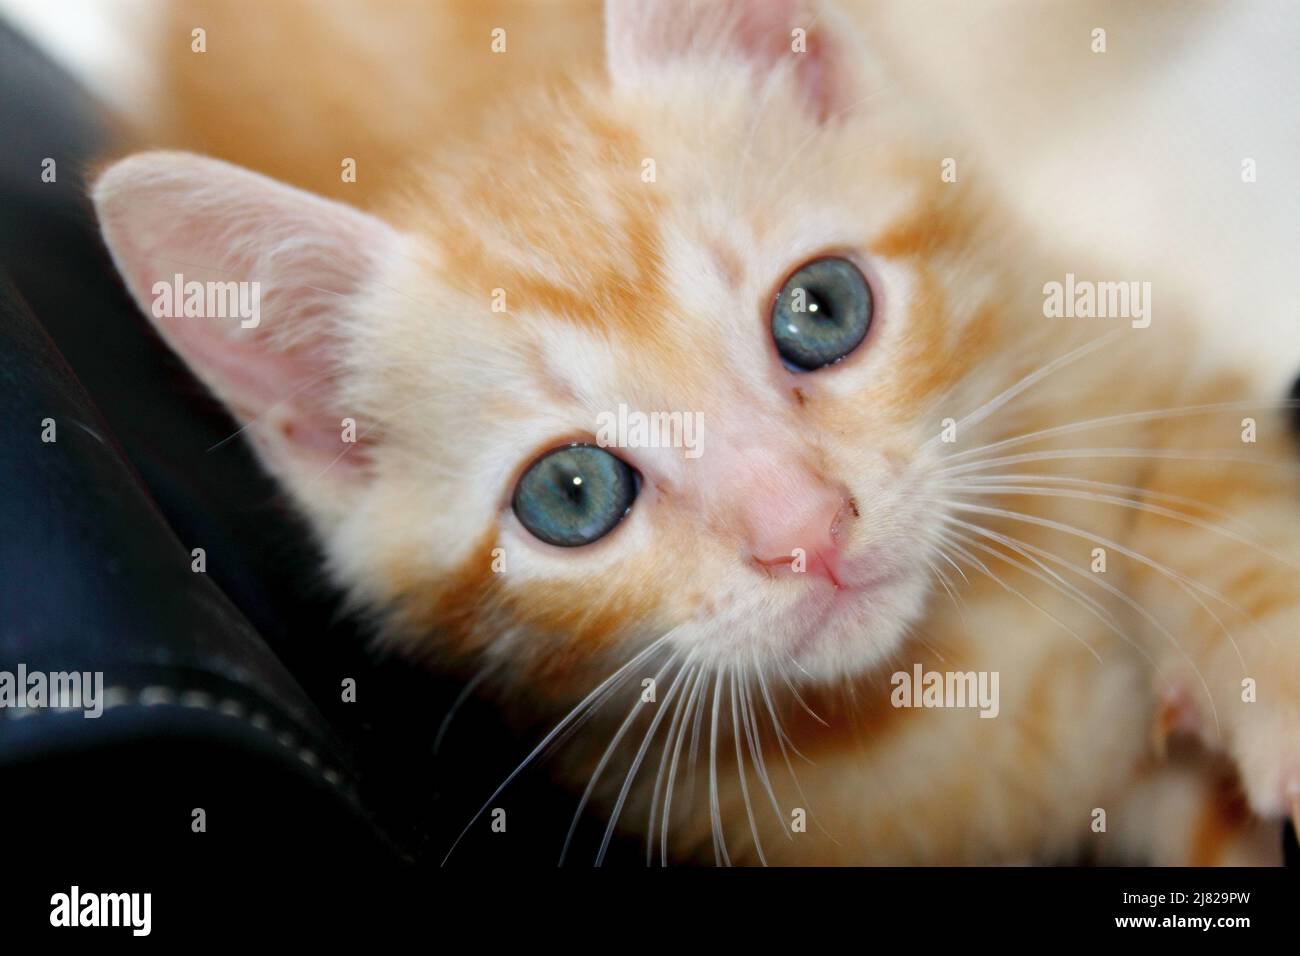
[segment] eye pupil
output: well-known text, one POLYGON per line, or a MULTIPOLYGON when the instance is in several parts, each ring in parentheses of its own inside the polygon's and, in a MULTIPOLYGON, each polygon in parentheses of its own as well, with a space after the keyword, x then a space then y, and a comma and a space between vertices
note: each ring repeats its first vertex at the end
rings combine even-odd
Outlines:
POLYGON ((772 316, 773 337, 782 359, 792 368, 802 371, 810 371, 840 361, 864 340, 871 321, 873 303, 870 287, 856 266, 846 258, 824 257, 805 264, 787 280, 777 297, 772 316))
POLYGON ((604 449, 594 445, 576 444, 550 451, 534 461, 517 483, 512 503, 515 513, 526 529, 540 540, 562 547, 576 547, 594 542, 613 529, 630 509, 638 490, 637 474, 623 461, 604 449))

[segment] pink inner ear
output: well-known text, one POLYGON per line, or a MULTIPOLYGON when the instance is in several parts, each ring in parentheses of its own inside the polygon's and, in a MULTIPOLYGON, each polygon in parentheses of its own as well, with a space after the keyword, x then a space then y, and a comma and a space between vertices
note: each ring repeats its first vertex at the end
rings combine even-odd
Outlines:
POLYGON ((607 62, 615 81, 633 83, 643 78, 647 67, 693 56, 732 55, 750 63, 761 72, 788 64, 801 93, 820 121, 824 121, 848 105, 851 65, 842 44, 833 35, 827 16, 812 0, 663 0, 657 3, 640 0, 606 0, 607 62), (794 52, 792 30, 803 28, 805 52, 794 52))
POLYGON ((393 248, 398 235, 381 221, 342 204, 327 201, 222 162, 180 153, 146 153, 128 158, 107 169, 93 190, 106 242, 136 301, 191 368, 245 422, 257 420, 260 443, 275 468, 329 468, 344 474, 365 462, 365 422, 357 421, 357 443, 343 442, 341 419, 356 416, 340 406, 336 386, 341 370, 338 355, 351 304, 381 255, 393 248), (175 295, 167 314, 155 314, 156 282, 174 286, 177 273, 183 282, 257 283, 257 325, 245 327, 243 316, 185 316, 175 295))
POLYGON ((341 440, 342 420, 347 414, 335 395, 335 362, 324 342, 299 344, 276 350, 251 337, 242 339, 233 335, 224 341, 196 330, 183 319, 163 319, 169 325, 168 341, 195 368, 203 367, 202 377, 224 398, 241 423, 257 419, 274 437, 270 440, 288 443, 296 455, 315 460, 319 466, 347 471, 368 462, 369 435, 359 423, 355 447, 348 448, 341 440))
POLYGON ((821 122, 827 120, 835 110, 844 106, 842 88, 835 86, 836 76, 831 68, 840 56, 834 48, 834 40, 812 4, 798 0, 774 0, 754 3, 743 0, 730 0, 733 11, 733 37, 738 49, 760 68, 771 68, 793 61, 796 83, 821 122), (792 31, 797 28, 805 29, 805 53, 794 52, 792 31))

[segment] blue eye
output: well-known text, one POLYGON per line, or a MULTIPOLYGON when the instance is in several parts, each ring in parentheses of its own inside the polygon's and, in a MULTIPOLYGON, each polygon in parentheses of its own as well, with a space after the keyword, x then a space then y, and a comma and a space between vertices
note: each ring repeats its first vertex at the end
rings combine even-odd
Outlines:
POLYGON ((562 547, 576 547, 592 543, 610 532, 629 511, 638 491, 638 474, 621 459, 595 445, 575 444, 548 452, 533 463, 519 480, 513 496, 513 510, 526 529, 540 540, 562 547))
POLYGON ((792 275, 778 295, 771 317, 772 333, 779 353, 788 364, 798 370, 811 371, 839 361, 855 349, 865 338, 872 319, 873 299, 869 285, 855 265, 845 258, 825 257, 808 262, 792 275))

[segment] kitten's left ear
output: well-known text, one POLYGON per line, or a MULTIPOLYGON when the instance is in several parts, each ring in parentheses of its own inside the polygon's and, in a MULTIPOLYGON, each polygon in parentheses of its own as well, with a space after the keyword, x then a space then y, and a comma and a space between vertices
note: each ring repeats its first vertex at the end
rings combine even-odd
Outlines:
POLYGON ((615 84, 622 87, 653 86, 669 66, 723 60, 742 63, 761 75, 783 70, 812 111, 824 121, 848 109, 862 98, 866 80, 863 68, 864 54, 849 25, 836 12, 817 0, 605 0, 606 66, 615 84))
POLYGON ((221 161, 185 153, 155 152, 132 155, 104 170, 91 192, 106 243, 133 297, 171 347, 244 424, 264 463, 307 503, 336 509, 367 474, 367 423, 359 422, 350 433, 344 420, 352 414, 340 389, 360 300, 384 258, 396 255, 401 236, 388 225, 360 210, 307 193, 221 161))

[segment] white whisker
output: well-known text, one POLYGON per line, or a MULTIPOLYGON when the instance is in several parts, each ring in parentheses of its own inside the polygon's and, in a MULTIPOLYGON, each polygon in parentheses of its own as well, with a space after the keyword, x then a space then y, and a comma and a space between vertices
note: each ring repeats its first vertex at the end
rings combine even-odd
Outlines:
POLYGON ((973 488, 960 489, 973 494, 1052 497, 1103 503, 1165 517, 1213 533, 1221 535, 1260 553, 1300 573, 1300 566, 1282 554, 1250 540, 1224 527, 1201 520, 1192 515, 1144 502, 1122 497, 1075 490, 1054 490, 1022 485, 990 485, 973 488))
POLYGON ((1127 459, 1242 463, 1294 472, 1300 470, 1300 465, 1285 459, 1260 458, 1213 452, 1198 453, 1168 449, 1128 448, 1092 448, 1053 450, 982 459, 935 471, 935 477, 945 478, 977 472, 990 467, 1041 461, 1127 459))
MULTIPOLYGON (((1051 361, 1023 378, 956 422, 956 428, 960 431, 980 423, 1017 396, 1052 374, 1072 364, 1115 341, 1125 332, 1121 329, 1116 329, 1073 350, 1051 361)), ((936 433, 921 446, 922 452, 941 440, 941 433, 936 433)))
MULTIPOLYGON (((1119 589, 1084 568, 1077 566, 1050 552, 1025 542, 955 518, 947 518, 988 537, 1025 550, 1063 567, 1102 589, 1125 604, 1140 615, 1167 640, 1192 668, 1196 674, 1209 703, 1216 729, 1216 735, 1221 733, 1217 710, 1207 682, 1194 660, 1173 634, 1146 608, 1119 589)), ((1144 657, 1151 660, 1149 655, 1142 651, 1144 657)))
POLYGON ((739 725, 737 681, 735 665, 729 668, 729 694, 731 706, 732 732, 737 761, 736 770, 748 821, 757 854, 762 865, 767 865, 758 832, 749 793, 742 750, 742 733, 739 725))
MULTIPOLYGON (((603 771, 624 737, 645 705, 643 698, 639 695, 625 719, 613 736, 594 768, 576 809, 559 856, 558 865, 563 865, 583 812, 596 786, 603 771)), ((656 687, 676 658, 678 653, 674 652, 655 675, 653 679, 656 687)))
MULTIPOLYGON (((954 542, 951 546, 963 557, 970 561, 991 579, 1005 590, 1021 599, 1039 611, 1079 641, 1100 664, 1102 661, 1101 657, 1089 643, 1071 627, 1049 611, 1007 582, 976 557, 972 555, 963 547, 954 542)), ((986 550, 990 550, 965 536, 954 533, 954 536, 959 538, 965 543, 986 550)))
POLYGON ((723 830, 719 796, 717 766, 717 751, 721 693, 724 672, 719 671, 715 677, 712 707, 709 758, 709 788, 710 810, 714 846, 715 864, 731 866, 723 830))
POLYGON ((779 803, 775 795, 762 751, 762 740, 754 711, 750 684, 746 682, 742 684, 740 698, 740 713, 753 765, 767 794, 779 824, 788 839, 793 838, 785 826, 779 803))
POLYGON ((993 508, 967 503, 940 501, 949 507, 1036 525, 1052 529, 1101 545, 1136 561, 1177 583, 1220 627, 1233 649, 1244 672, 1248 670, 1240 650, 1230 631, 1215 612, 1192 592, 1192 588, 1211 597, 1239 613, 1249 620, 1250 616, 1236 604, 1216 590, 1177 572, 1109 538, 1093 534, 1060 522, 1006 509, 993 508))
POLYGON ((702 713, 703 692, 708 682, 708 672, 702 666, 693 685, 692 694, 683 717, 674 746, 665 791, 661 832, 661 866, 668 866, 668 851, 667 846, 671 817, 671 807, 679 760, 686 734, 686 728, 691 722, 692 712, 702 713))
POLYGON ((675 629, 655 640, 603 681, 576 705, 533 749, 493 792, 466 825, 449 848, 440 865, 444 865, 475 823, 490 807, 492 803, 527 766, 570 724, 588 708, 606 688, 624 679, 637 666, 662 647, 675 634, 675 629))
POLYGON ((454 717, 475 690, 498 666, 498 662, 490 662, 476 673, 465 685, 457 695, 440 725, 433 742, 432 751, 435 756, 439 751, 444 737, 454 717))
POLYGON ((1225 411, 1246 411, 1258 409, 1275 410, 1300 407, 1300 401, 1294 400, 1273 401, 1243 401, 1194 405, 1111 415, 1043 429, 947 455, 945 461, 950 462, 1003 448, 1019 446, 1052 437, 1118 424, 1127 424, 1190 417, 1225 411))
POLYGON ((677 752, 680 748, 680 736, 678 728, 682 724, 684 714, 688 714, 689 710, 686 705, 691 700, 702 669, 698 667, 692 668, 685 685, 674 706, 673 716, 665 738, 648 816, 646 850, 646 866, 652 866, 657 812, 670 752, 677 752))
POLYGON ((610 815, 595 862, 595 866, 600 866, 603 862, 620 815, 637 772, 654 738, 656 732, 667 710, 667 706, 673 699, 676 692, 692 662, 693 655, 688 655, 679 668, 654 715, 631 764, 610 815))

